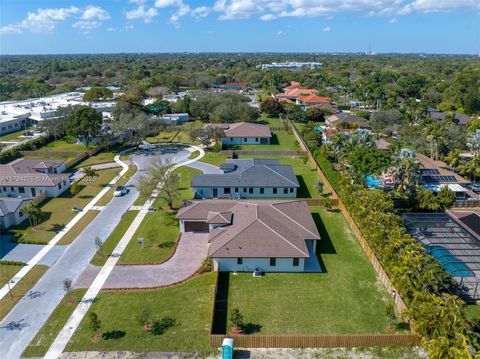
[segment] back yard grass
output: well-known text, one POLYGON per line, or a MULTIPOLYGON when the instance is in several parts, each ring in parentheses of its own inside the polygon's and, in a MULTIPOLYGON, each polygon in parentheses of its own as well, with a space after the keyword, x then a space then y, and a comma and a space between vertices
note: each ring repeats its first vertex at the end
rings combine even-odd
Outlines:
POLYGON ((121 151, 127 148, 129 146, 121 145, 115 145, 104 149, 98 153, 94 155, 87 158, 81 162, 75 165, 75 169, 76 168, 86 167, 98 164, 109 163, 114 162, 114 157, 121 151))
POLYGON ((64 140, 57 140, 48 144, 37 149, 36 151, 45 152, 45 151, 72 152, 83 152, 89 149, 93 148, 94 147, 86 148, 88 147, 82 144, 70 143, 64 140))
POLYGON ((91 180, 84 178, 79 182, 81 190, 75 195, 72 195, 68 189, 64 191, 61 195, 55 198, 49 198, 40 205, 42 212, 42 218, 37 228, 33 230, 27 219, 20 224, 9 228, 8 232, 14 235, 18 242, 40 244, 45 244, 65 227, 65 225, 77 214, 71 208, 78 207, 82 208, 92 200, 101 190, 105 186, 120 172, 119 168, 97 171, 99 176, 91 180))
POLYGON ((91 339, 93 335, 89 327, 87 314, 67 346, 66 351, 111 351, 126 350, 140 353, 145 352, 165 352, 172 351, 209 353, 209 333, 216 273, 207 273, 193 278, 182 284, 151 291, 101 291, 88 312, 95 312, 102 324, 101 329, 103 336, 99 343, 94 343, 91 339), (149 309, 151 321, 159 320, 166 317, 174 319, 174 325, 167 329, 163 335, 156 335, 144 330, 138 319, 142 314, 145 306, 149 309))
MULTIPOLYGON (((0 141, 22 141, 28 138, 34 138, 32 137, 25 137, 23 136, 26 130, 24 129, 26 128, 22 128, 21 130, 13 132, 3 135, 0 136, 0 141)), ((34 129, 34 126, 28 126, 26 131, 34 129)))
POLYGON ((299 145, 293 133, 289 131, 272 131, 272 135, 271 139, 270 144, 256 145, 234 145, 222 146, 227 150, 253 150, 276 151, 300 151, 299 145))
MULTIPOLYGON (((152 206, 158 210, 153 212, 147 213, 145 217, 119 260, 120 264, 161 262, 167 258, 174 248, 179 232, 179 227, 178 222, 175 218, 177 212, 166 210, 167 206, 163 199, 158 198, 152 206), (137 241, 139 237, 144 238, 143 248, 137 241)), ((182 201, 193 198, 193 193, 190 184, 192 174, 201 172, 197 170, 186 167, 180 167, 173 172, 180 175, 179 190, 180 188, 180 197, 174 204, 174 208, 180 208, 182 201)))
POLYGON ((317 252, 323 273, 268 273, 260 278, 253 277, 251 273, 230 274, 223 278, 222 285, 228 284, 228 313, 233 308, 238 308, 244 317, 244 321, 249 324, 251 334, 272 335, 341 334, 384 333, 388 322, 385 312, 387 304, 390 300, 384 287, 377 281, 375 271, 357 241, 349 231, 341 213, 331 213, 317 207, 311 207, 312 213, 322 238, 318 243, 317 252))

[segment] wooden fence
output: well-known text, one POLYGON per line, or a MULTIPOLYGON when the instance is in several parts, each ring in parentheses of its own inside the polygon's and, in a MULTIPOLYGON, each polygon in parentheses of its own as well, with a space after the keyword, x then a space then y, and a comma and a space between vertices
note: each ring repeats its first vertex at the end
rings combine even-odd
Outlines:
POLYGON ((337 205, 344 216, 352 231, 357 238, 362 248, 366 254, 377 274, 377 276, 380 281, 386 288, 392 297, 397 313, 400 314, 406 310, 407 308, 404 302, 393 285, 390 279, 372 250, 358 227, 333 187, 330 183, 318 164, 302 138, 298 133, 294 125, 289 120, 289 124, 301 148, 306 151, 307 157, 321 179, 324 183, 326 188, 331 194, 332 199, 337 200, 337 205))
POLYGON ((374 334, 370 335, 326 335, 304 336, 277 336, 255 335, 235 335, 231 336, 223 335, 210 335, 210 346, 212 350, 221 347, 223 339, 227 337, 233 338, 235 348, 341 348, 364 347, 384 347, 393 345, 398 346, 419 346, 421 343, 421 338, 413 334, 374 334))

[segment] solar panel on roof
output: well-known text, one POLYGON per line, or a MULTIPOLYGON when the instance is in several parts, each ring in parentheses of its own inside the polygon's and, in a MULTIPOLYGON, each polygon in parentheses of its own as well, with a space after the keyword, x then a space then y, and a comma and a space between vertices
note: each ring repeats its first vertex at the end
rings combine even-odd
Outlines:
POLYGON ((433 169, 428 168, 424 169, 420 169, 420 173, 423 175, 436 175, 440 173, 438 169, 433 169))
POLYGON ((424 182, 437 183, 447 182, 448 183, 456 183, 457 181, 455 177, 456 176, 448 175, 426 175, 422 177, 422 178, 424 182))

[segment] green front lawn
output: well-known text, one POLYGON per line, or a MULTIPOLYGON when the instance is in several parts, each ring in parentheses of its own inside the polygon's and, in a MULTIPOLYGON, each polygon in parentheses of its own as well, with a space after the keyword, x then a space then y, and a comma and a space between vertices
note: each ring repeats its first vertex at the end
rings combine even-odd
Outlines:
POLYGON ((18 237, 19 242, 28 242, 42 244, 46 243, 58 233, 76 214, 71 208, 76 207, 83 208, 119 173, 120 169, 116 168, 98 171, 97 172, 99 176, 90 180, 85 178, 80 181, 80 192, 73 196, 67 188, 61 195, 55 198, 47 198, 40 206, 43 213, 41 221, 36 229, 32 229, 28 220, 23 221, 20 225, 10 227, 8 232, 18 237))
POLYGON ((47 321, 27 347, 22 355, 28 357, 43 357, 48 350, 58 334, 69 318, 86 292, 86 289, 73 289, 67 299, 66 295, 50 316, 47 321))
MULTIPOLYGON (((28 138, 34 138, 32 137, 22 137, 25 132, 25 128, 22 128, 21 130, 13 132, 0 136, 0 141, 22 141, 28 138)), ((28 126, 26 131, 34 129, 34 126, 28 126)))
POLYGON ((300 151, 299 145, 293 133, 285 131, 272 131, 272 136, 270 144, 246 145, 240 145, 224 146, 224 149, 229 150, 253 150, 276 151, 280 151, 278 150, 287 151, 300 151))
POLYGON ((48 151, 55 151, 62 152, 66 151, 70 152, 83 152, 87 150, 87 148, 84 144, 69 143, 64 140, 56 140, 44 146, 43 146, 36 150, 41 152, 48 151))
POLYGON ((386 306, 389 301, 387 292, 376 279, 375 271, 357 241, 348 230, 347 225, 341 213, 333 213, 312 207, 312 212, 322 238, 318 245, 318 253, 323 273, 267 273, 264 277, 255 278, 249 273, 230 274, 228 279, 229 283, 228 298, 228 310, 238 308, 244 316, 245 323, 249 323, 253 334, 271 335, 338 334, 384 333, 388 322, 385 313, 386 306))
MULTIPOLYGON (((141 263, 160 262, 166 259, 172 251, 179 233, 179 227, 178 222, 175 218, 177 212, 165 210, 166 204, 163 199, 156 199, 152 206, 157 209, 156 212, 148 212, 119 260, 120 264, 133 263, 141 263), (139 237, 145 238, 143 246, 136 242, 139 237)), ((177 209, 180 206, 183 200, 192 199, 193 195, 190 184, 192 174, 196 173, 200 173, 200 171, 183 166, 174 171, 181 176, 179 184, 180 193, 180 197, 174 204, 177 209)))
POLYGON ((123 145, 116 145, 105 149, 94 155, 87 158, 81 162, 75 165, 75 168, 86 167, 98 164, 109 163, 114 162, 114 158, 119 152, 127 147, 123 145))
POLYGON ((212 150, 206 150, 205 152, 205 156, 200 159, 201 162, 204 162, 219 166, 228 159, 228 157, 222 156, 220 153, 211 151, 212 150))
POLYGON ((209 333, 213 302, 216 273, 208 273, 191 279, 184 283, 170 287, 149 291, 102 291, 96 299, 68 345, 65 351, 133 351, 138 353, 178 351, 185 352, 200 352, 207 353, 209 349, 209 333), (161 335, 155 335, 144 330, 138 319, 146 304, 150 312, 152 321, 159 320, 165 317, 172 318, 176 323, 161 335), (100 330, 103 334, 103 339, 96 343, 91 340, 93 334, 89 327, 88 314, 95 311, 102 325, 100 330))

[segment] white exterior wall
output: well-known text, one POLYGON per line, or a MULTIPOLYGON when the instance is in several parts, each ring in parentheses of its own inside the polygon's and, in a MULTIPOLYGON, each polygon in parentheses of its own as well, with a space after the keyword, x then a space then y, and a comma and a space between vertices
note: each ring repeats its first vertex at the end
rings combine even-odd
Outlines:
POLYGON ((243 264, 237 264, 237 258, 214 258, 214 268, 216 267, 218 271, 234 272, 232 271, 241 272, 253 272, 257 268, 263 272, 304 272, 304 258, 299 258, 299 266, 293 266, 293 258, 276 258, 276 266, 270 266, 270 258, 243 258, 243 264))
POLYGON ((44 192, 47 192, 47 197, 57 197, 67 189, 69 188, 69 183, 68 179, 65 183, 61 182, 61 187, 59 190, 58 185, 53 187, 30 187, 24 186, 24 191, 22 194, 18 188, 23 186, 2 186, 0 183, 0 193, 2 193, 2 196, 18 197, 27 198, 32 198, 32 193, 31 188, 35 188, 35 197, 39 195, 44 192))
POLYGON ((264 143, 266 140, 267 142, 266 144, 270 143, 270 138, 247 137, 224 137, 226 138, 222 138, 222 144, 225 145, 245 145, 262 144, 262 139, 264 143))
POLYGON ((25 214, 21 215, 21 209, 27 205, 29 203, 25 202, 25 204, 21 206, 19 210, 18 210, 14 213, 9 213, 8 215, 0 217, 0 228, 6 229, 10 227, 11 226, 19 224, 28 218, 29 217, 25 214))
POLYGON ((12 118, 8 120, 4 120, 0 122, 0 135, 2 135, 17 131, 23 130, 28 123, 28 119, 26 117, 23 117, 19 118, 12 118))
MULTIPOLYGON (((269 187, 264 187, 264 194, 260 193, 260 187, 253 187, 253 193, 249 193, 249 189, 248 187, 245 193, 244 188, 246 187, 230 187, 230 193, 225 193, 223 187, 217 187, 217 196, 214 198, 282 198, 296 198, 297 194, 297 188, 293 188, 293 192, 292 193, 288 187, 288 193, 284 194, 284 188, 277 188, 277 192, 275 195, 273 192, 273 188, 269 187), (238 188, 238 192, 234 191, 238 188)), ((201 198, 213 198, 213 187, 193 187, 193 191, 201 198)))

